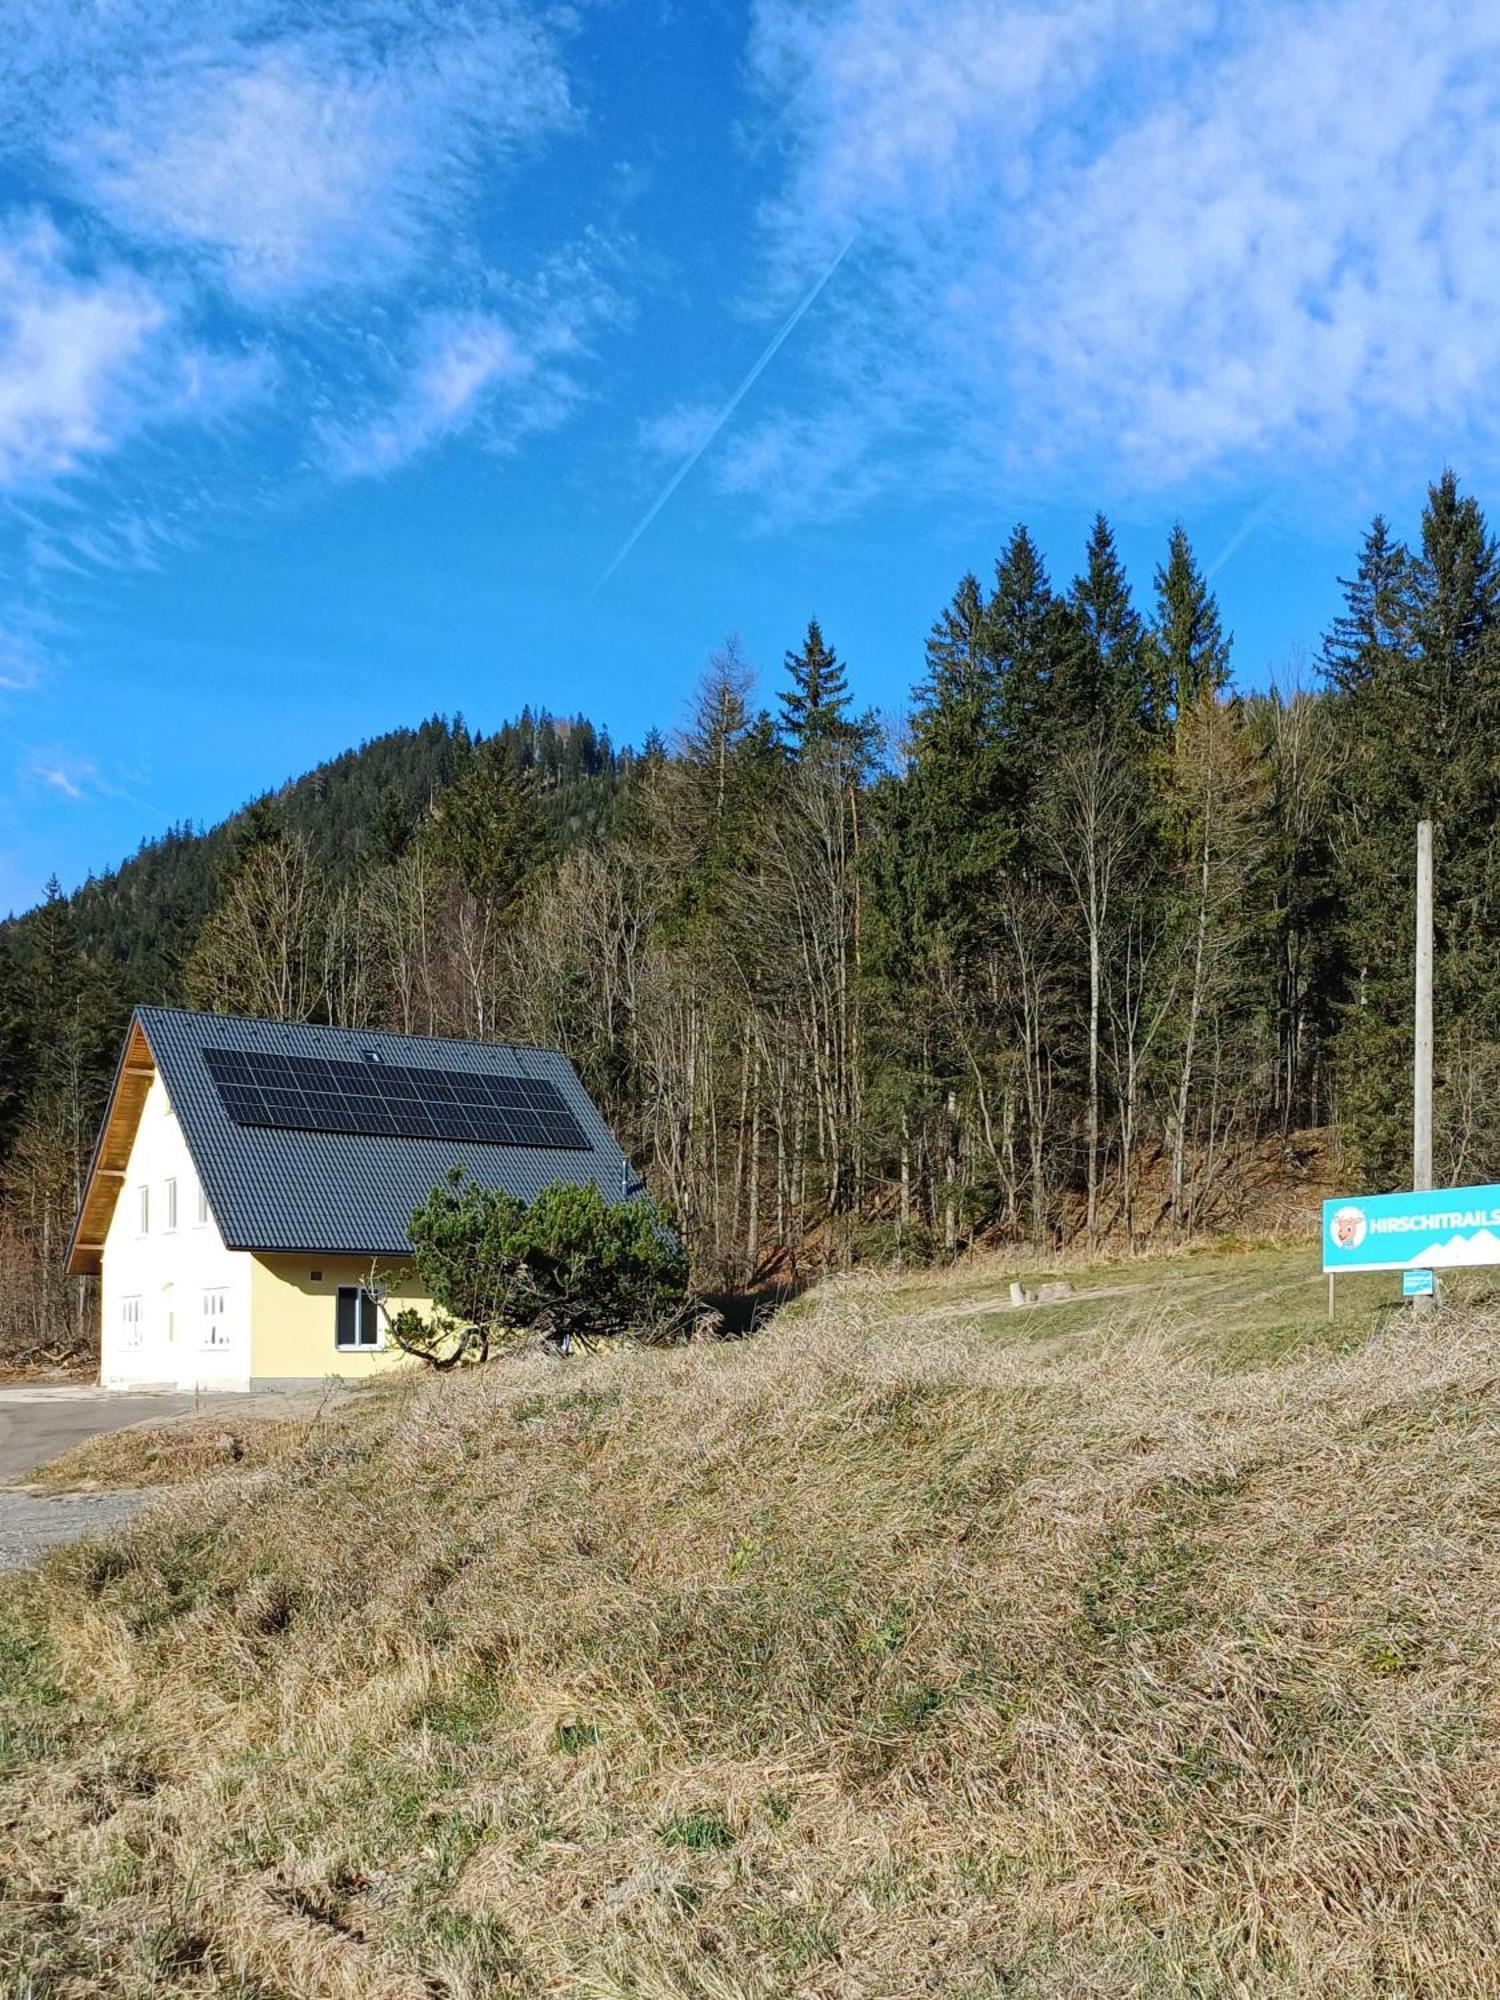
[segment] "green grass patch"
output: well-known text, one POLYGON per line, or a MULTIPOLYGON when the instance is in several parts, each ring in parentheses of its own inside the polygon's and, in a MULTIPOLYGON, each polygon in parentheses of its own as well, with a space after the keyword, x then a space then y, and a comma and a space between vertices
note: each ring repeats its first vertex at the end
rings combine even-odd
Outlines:
POLYGON ((726 1819, 715 1810, 701 1809, 663 1821, 658 1830, 659 1837, 664 1845, 697 1853, 722 1852, 734 1846, 736 1837, 726 1819))

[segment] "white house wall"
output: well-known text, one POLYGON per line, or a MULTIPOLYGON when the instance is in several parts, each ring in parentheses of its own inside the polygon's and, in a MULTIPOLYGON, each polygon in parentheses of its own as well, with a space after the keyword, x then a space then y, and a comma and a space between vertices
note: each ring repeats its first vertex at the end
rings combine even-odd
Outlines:
POLYGON ((248 1253, 226 1249, 211 1213, 200 1222, 200 1185, 183 1135, 159 1074, 149 1087, 102 1255, 101 1383, 106 1387, 248 1388, 250 1376, 251 1259, 248 1253), (141 1188, 148 1190, 147 1227, 141 1228, 141 1188), (169 1183, 176 1185, 176 1222, 171 1225, 169 1183))

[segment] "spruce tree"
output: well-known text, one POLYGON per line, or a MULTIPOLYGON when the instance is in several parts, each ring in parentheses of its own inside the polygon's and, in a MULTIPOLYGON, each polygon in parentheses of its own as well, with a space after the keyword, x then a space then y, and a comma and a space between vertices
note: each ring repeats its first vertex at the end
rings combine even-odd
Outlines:
POLYGON ((975 577, 966 574, 927 640, 927 675, 916 691, 909 768, 891 819, 902 828, 901 855, 894 865, 910 898, 912 922, 929 952, 961 958, 986 930, 1001 870, 1014 850, 1017 820, 1014 763, 1002 728, 1000 684, 991 647, 992 626, 975 577))
POLYGON ((1101 513, 1095 516, 1087 547, 1085 571, 1075 579, 1068 596, 1074 631, 1065 696, 1067 719, 1075 726, 1146 718, 1150 702, 1145 628, 1135 606, 1108 519, 1101 513))
POLYGON ((280 795, 267 793, 247 805, 229 825, 224 873, 232 875, 237 872, 258 849, 284 842, 291 832, 285 801, 280 795))
POLYGON ((21 958, 22 1015, 27 1027, 22 1082, 22 1113, 29 1123, 47 1132, 66 1152, 73 1181, 81 1174, 88 1138, 106 1086, 121 1011, 100 968, 81 950, 72 906, 54 875, 47 883, 45 900, 27 921, 21 958))
POLYGON ((768 713, 751 708, 754 673, 734 635, 709 658, 677 757, 664 765, 650 791, 655 845, 670 856, 676 891, 671 899, 672 921, 682 937, 697 935, 708 964, 723 950, 723 930, 746 877, 755 870, 768 826, 775 813, 785 767, 768 713))
POLYGON ((975 699, 991 682, 987 648, 987 622, 982 590, 972 571, 962 578, 948 607, 937 617, 925 645, 927 672, 914 695, 917 716, 938 712, 951 703, 975 699))
POLYGON ((801 650, 785 654, 784 666, 791 685, 780 695, 781 730, 794 758, 799 757, 814 743, 834 741, 849 728, 846 713, 848 698, 847 673, 831 647, 826 644, 818 620, 810 618, 801 650))
POLYGON ((1430 489, 1423 517, 1420 554, 1415 565, 1413 637, 1432 674, 1443 674, 1463 664, 1495 625, 1500 608, 1500 554, 1474 497, 1460 495, 1455 474, 1449 468, 1430 489))
POLYGON ((1366 536, 1354 578, 1339 578, 1346 602, 1324 638, 1319 657, 1324 679, 1336 691, 1350 695, 1387 671, 1410 651, 1413 577, 1411 557, 1405 546, 1392 536, 1385 518, 1377 513, 1366 536))
POLYGON ((415 827, 415 818, 408 801, 397 785, 388 785, 382 793, 370 828, 368 850, 370 861, 377 866, 387 865, 399 859, 409 846, 415 827))
POLYGON ((1490 1074, 1500 1067, 1500 896, 1491 857, 1500 810, 1500 562, 1483 513, 1447 471, 1428 491, 1417 557, 1406 560, 1378 521, 1367 538, 1359 572, 1346 589, 1346 609, 1324 645, 1330 680, 1338 691, 1344 767, 1340 934, 1347 995, 1337 1043, 1346 1139, 1364 1174, 1377 1185, 1401 1185, 1409 1172, 1413 850, 1415 825, 1424 816, 1435 820, 1437 875, 1438 1086, 1436 1109, 1439 1172, 1445 1132, 1467 1130, 1470 1152, 1500 1159, 1500 1120, 1490 1074))
POLYGON ((546 852, 545 829, 535 801, 535 773, 520 767, 519 753, 499 735, 474 744, 465 757, 453 782, 439 799, 427 837, 434 860, 472 895, 498 910, 510 906, 546 852))
POLYGON ((987 612, 987 643, 997 677, 1002 726, 1018 743, 1030 747, 1039 732, 1055 719, 1057 684, 1069 651, 1062 607, 1054 597, 1043 558, 1025 525, 1017 525, 996 567, 996 585, 987 612))
POLYGON ((1207 692, 1219 693, 1227 685, 1232 641, 1223 633, 1217 602, 1202 573, 1181 523, 1172 528, 1167 562, 1156 570, 1157 611, 1151 635, 1153 719, 1160 725, 1169 724, 1207 692))

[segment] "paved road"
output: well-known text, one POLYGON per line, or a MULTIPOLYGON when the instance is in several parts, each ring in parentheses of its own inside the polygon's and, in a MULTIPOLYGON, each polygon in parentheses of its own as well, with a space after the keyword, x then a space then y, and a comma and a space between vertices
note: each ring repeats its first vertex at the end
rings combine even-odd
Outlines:
POLYGON ((191 1395, 123 1395, 83 1386, 28 1384, 0 1389, 0 1483, 10 1482, 94 1435, 139 1423, 162 1421, 191 1410, 195 1404, 191 1395))
MULTIPOLYGON (((15 1480, 93 1435, 138 1423, 162 1421, 193 1409, 191 1395, 114 1395, 95 1388, 67 1385, 30 1384, 0 1389, 0 1483, 15 1480)), ((0 1492, 0 1571, 21 1568, 63 1542, 116 1526, 132 1517, 151 1497, 145 1493, 122 1491, 41 1497, 18 1492, 0 1492)))
MULTIPOLYGON (((121 1394, 76 1385, 42 1384, 0 1387, 0 1485, 23 1481, 26 1474, 92 1436, 138 1424, 159 1424, 192 1414, 218 1417, 225 1421, 305 1415, 343 1402, 350 1393, 349 1385, 311 1382, 278 1390, 193 1396, 173 1393, 121 1394)), ((127 1521, 154 1496, 127 1490, 47 1496, 0 1490, 0 1571, 22 1567, 59 1544, 127 1521)))
POLYGON ((149 1492, 114 1491, 102 1493, 37 1496, 19 1492, 0 1492, 0 1571, 22 1569, 62 1543, 117 1526, 133 1517, 153 1497, 149 1492))

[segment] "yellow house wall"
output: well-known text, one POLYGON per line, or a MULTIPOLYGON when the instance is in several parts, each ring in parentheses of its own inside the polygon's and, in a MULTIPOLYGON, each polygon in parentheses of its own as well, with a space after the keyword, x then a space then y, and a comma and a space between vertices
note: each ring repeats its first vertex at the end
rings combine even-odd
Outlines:
MULTIPOLYGON (((382 1314, 381 1345, 374 1349, 342 1351, 336 1347, 336 1293, 341 1286, 357 1286, 370 1282, 371 1259, 313 1254, 304 1256, 254 1255, 250 1261, 251 1380, 261 1382, 330 1377, 361 1379, 407 1359, 386 1332, 382 1314)), ((409 1305, 430 1312, 431 1301, 419 1288, 410 1270, 384 1261, 378 1267, 379 1282, 387 1288, 387 1313, 409 1305)))

